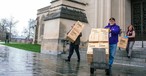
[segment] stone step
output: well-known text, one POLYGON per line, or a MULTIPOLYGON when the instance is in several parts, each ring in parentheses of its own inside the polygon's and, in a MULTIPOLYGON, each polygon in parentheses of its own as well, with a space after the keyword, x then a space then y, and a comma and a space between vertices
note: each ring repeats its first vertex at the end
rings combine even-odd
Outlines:
POLYGON ((146 50, 145 52, 143 48, 136 48, 138 49, 133 49, 132 54, 130 59, 128 58, 127 57, 127 52, 126 51, 122 49, 123 50, 118 50, 116 51, 115 62, 120 63, 125 63, 126 65, 126 63, 134 65, 137 65, 142 66, 140 65, 146 66, 146 50))
MULTIPOLYGON (((142 59, 146 59, 146 55, 133 55, 132 53, 131 58, 137 58, 142 59)), ((116 53, 116 57, 127 57, 127 54, 117 55, 116 53)))
POLYGON ((128 61, 140 63, 145 63, 146 65, 146 59, 136 58, 130 58, 130 59, 126 57, 115 57, 115 60, 128 61))
POLYGON ((146 67, 146 63, 144 63, 137 61, 137 62, 130 60, 125 61, 127 60, 119 60, 115 59, 114 62, 114 64, 120 64, 133 66, 142 67, 146 67))
MULTIPOLYGON (((134 45, 133 46, 134 49, 141 48, 142 46, 142 41, 135 41, 134 45)), ((144 48, 146 45, 146 41, 143 41, 144 48)))
MULTIPOLYGON (((146 51, 141 49, 142 50, 134 49, 133 49, 132 53, 135 54, 146 55, 146 51)), ((119 53, 123 52, 121 53, 126 53, 126 50, 118 50, 115 52, 121 52, 119 53)))
MULTIPOLYGON (((146 53, 145 49, 141 48, 136 48, 138 49, 134 49, 132 53, 131 59, 127 58, 127 54, 125 50, 121 49, 123 50, 119 50, 117 49, 115 57, 115 62, 119 63, 124 62, 125 63, 138 64, 146 64, 146 53)), ((87 53, 85 52, 87 52, 87 48, 82 48, 81 50, 80 48, 80 53, 82 57, 80 58, 84 60, 85 59, 86 61, 87 57, 87 53)), ((76 58, 76 54, 77 53, 74 53, 75 56, 71 56, 74 57, 76 58)))
MULTIPOLYGON (((137 58, 146 59, 146 51, 132 51, 132 53, 131 57, 133 58, 137 58)), ((126 51, 122 51, 124 50, 120 51, 119 50, 116 52, 116 56, 122 57, 126 57, 127 55, 126 51)))

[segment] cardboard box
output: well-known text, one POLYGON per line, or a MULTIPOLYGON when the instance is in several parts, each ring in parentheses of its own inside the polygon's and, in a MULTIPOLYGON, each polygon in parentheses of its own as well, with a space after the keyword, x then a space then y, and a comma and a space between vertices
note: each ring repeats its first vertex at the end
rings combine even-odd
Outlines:
POLYGON ((77 21, 75 24, 74 29, 75 27, 75 30, 79 32, 79 33, 83 30, 84 26, 80 21, 77 21))
POLYGON ((69 32, 67 35, 67 39, 72 42, 74 42, 79 35, 82 31, 84 27, 84 26, 81 22, 77 21, 73 27, 69 32))
POLYGON ((125 49, 126 49, 128 42, 128 38, 119 37, 118 47, 125 49))
POLYGON ((93 54, 87 54, 87 61, 90 65, 91 62, 93 62, 93 54))
POLYGON ((106 54, 109 54, 109 43, 88 43, 87 54, 93 54, 93 48, 106 48, 106 54))
MULTIPOLYGON (((88 64, 92 64, 90 63, 93 62, 93 53, 91 54, 87 54, 87 60, 88 64)), ((106 60, 105 58, 106 62, 107 64, 109 60, 109 54, 106 54, 106 60)), ((107 48, 106 51, 108 50, 107 48)), ((93 52, 93 51, 92 50, 92 52, 93 52)))
POLYGON ((74 42, 75 41, 79 34, 76 30, 75 32, 73 29, 68 33, 67 38, 69 41, 74 42))
POLYGON ((109 63, 109 54, 106 54, 106 63, 109 63))
POLYGON ((99 28, 92 28, 89 38, 89 42, 93 42, 102 41, 109 41, 109 36, 108 38, 109 34, 109 29, 99 28))

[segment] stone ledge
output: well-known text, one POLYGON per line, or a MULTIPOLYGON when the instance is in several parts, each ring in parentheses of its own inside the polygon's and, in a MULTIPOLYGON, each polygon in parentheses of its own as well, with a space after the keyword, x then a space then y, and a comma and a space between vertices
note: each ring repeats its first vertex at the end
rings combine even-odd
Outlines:
POLYGON ((57 9, 61 11, 57 12, 54 12, 50 14, 48 14, 48 15, 45 19, 45 21, 59 18, 67 19, 72 20, 79 21, 83 22, 88 23, 87 19, 86 14, 80 11, 73 10, 66 8, 62 7, 61 9, 57 9))
POLYGON ((53 3, 58 1, 60 0, 53 0, 49 3, 53 3))
POLYGON ((86 4, 85 3, 73 0, 66 0, 68 1, 80 4, 85 6, 86 4))

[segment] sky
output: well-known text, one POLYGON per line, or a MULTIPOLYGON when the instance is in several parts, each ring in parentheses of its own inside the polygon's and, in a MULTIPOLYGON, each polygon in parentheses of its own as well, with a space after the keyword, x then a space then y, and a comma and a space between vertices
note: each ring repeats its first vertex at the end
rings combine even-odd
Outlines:
POLYGON ((20 21, 16 24, 16 27, 15 25, 17 32, 18 30, 19 35, 20 35, 23 29, 24 28, 28 26, 28 23, 29 19, 36 19, 37 15, 37 10, 39 9, 50 5, 50 1, 52 0, 1 0, 0 3, 0 19, 3 18, 7 18, 9 19, 10 17, 14 17, 14 21, 18 21, 16 20, 20 21))

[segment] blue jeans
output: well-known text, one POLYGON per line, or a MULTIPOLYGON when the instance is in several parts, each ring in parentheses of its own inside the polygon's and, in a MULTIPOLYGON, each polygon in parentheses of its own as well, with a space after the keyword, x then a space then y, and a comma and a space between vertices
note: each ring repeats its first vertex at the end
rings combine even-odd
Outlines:
POLYGON ((127 45, 126 52, 127 50, 127 56, 131 56, 133 46, 135 42, 136 41, 129 41, 127 45))
POLYGON ((110 44, 109 47, 109 69, 111 69, 114 59, 115 53, 116 55, 117 44, 110 44))

